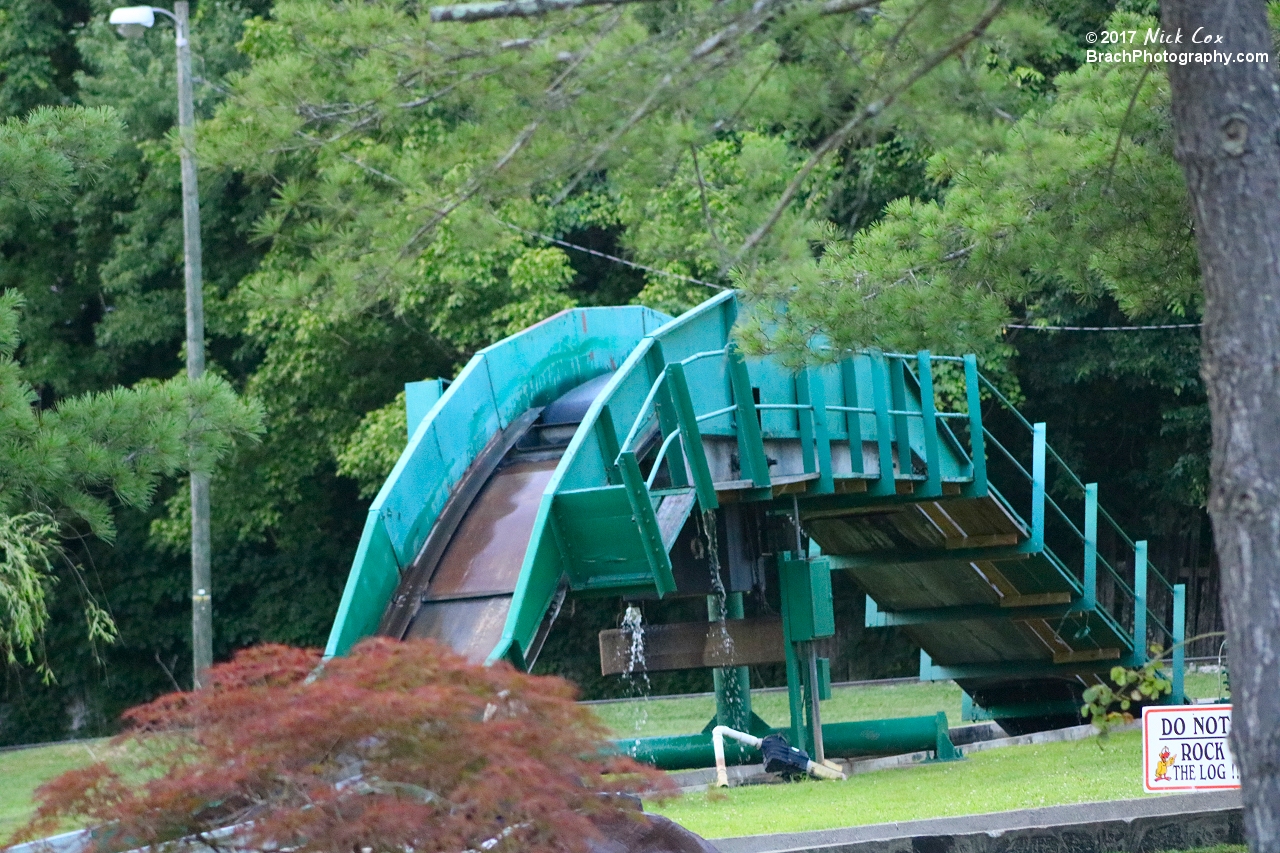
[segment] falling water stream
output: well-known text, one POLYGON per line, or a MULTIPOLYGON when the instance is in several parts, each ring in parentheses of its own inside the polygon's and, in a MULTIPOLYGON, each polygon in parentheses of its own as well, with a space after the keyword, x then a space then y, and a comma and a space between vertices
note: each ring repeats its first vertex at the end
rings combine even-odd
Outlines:
MULTIPOLYGON (((715 618, 708 640, 713 657, 723 661, 731 661, 734 656, 734 643, 727 626, 728 606, 728 596, 722 579, 719 559, 716 515, 714 509, 701 513, 702 529, 706 542, 712 592, 709 603, 712 612, 708 614, 715 618)), ((724 697, 734 710, 732 716, 737 717, 743 701, 737 690, 724 691, 724 697)), ((717 673, 717 679, 724 677, 717 673)))
MULTIPOLYGON (((651 697, 651 683, 648 675, 645 655, 643 613, 638 605, 628 603, 623 617, 622 628, 630 634, 630 645, 627 669, 622 675, 628 686, 628 694, 630 698, 637 698, 642 701, 632 704, 636 710, 633 722, 634 729, 637 739, 641 734, 648 720, 648 710, 647 703, 651 697)), ((633 754, 636 747, 632 746, 633 754)))

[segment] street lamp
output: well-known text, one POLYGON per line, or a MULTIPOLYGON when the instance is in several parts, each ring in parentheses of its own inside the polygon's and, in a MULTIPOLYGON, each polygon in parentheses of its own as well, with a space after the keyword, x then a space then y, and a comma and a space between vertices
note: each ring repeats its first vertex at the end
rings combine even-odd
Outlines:
MULTIPOLYGON (((177 75, 185 271, 187 375, 193 382, 204 373, 205 365, 201 242, 195 150, 194 115, 189 35, 189 8, 187 0, 176 0, 173 12, 150 6, 117 7, 110 14, 109 23, 118 27, 123 35, 138 36, 153 25, 157 13, 173 20, 176 32, 177 75)), ((194 688, 201 687, 212 661, 212 647, 209 474, 192 471, 190 475, 192 511, 192 627, 194 688)))

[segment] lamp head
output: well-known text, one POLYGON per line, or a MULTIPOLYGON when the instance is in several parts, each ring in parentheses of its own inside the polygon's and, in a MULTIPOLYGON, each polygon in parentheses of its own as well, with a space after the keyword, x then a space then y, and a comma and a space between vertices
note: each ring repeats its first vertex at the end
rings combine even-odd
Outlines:
POLYGON ((127 37, 139 37, 143 35, 146 29, 154 26, 155 18, 153 7, 148 6, 119 7, 112 11, 109 18, 109 24, 116 26, 120 34, 127 37))

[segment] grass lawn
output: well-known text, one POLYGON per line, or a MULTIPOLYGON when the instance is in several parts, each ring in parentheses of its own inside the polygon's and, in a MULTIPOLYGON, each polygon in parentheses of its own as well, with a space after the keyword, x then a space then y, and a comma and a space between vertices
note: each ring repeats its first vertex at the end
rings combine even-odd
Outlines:
MULTIPOLYGON (((905 684, 833 688, 832 699, 822 702, 822 718, 825 723, 924 715, 945 711, 952 726, 961 724, 961 690, 952 682, 918 682, 905 684)), ((690 734, 700 732, 714 713, 714 699, 708 695, 700 697, 640 700, 590 706, 619 737, 652 736, 690 734)), ((785 726, 789 718, 786 692, 752 694, 752 710, 772 726, 785 726)), ((1217 674, 1187 673, 1185 690, 1191 697, 1216 697, 1219 683, 1217 674)))
MULTIPOLYGON (((106 740, 85 743, 49 746, 0 753, 0 844, 29 817, 34 789, 66 770, 85 765, 108 749, 106 740)), ((950 682, 834 688, 832 699, 823 703, 823 719, 831 722, 922 715, 945 711, 953 726, 960 722, 960 689, 950 682)), ((591 708, 620 736, 644 736, 694 733, 700 731, 715 711, 712 697, 693 697, 595 705, 591 708)), ((788 719, 786 692, 753 694, 753 708, 762 718, 774 725, 784 725, 788 719)), ((1194 673, 1187 676, 1187 689, 1190 696, 1216 696, 1218 676, 1194 673)), ((864 776, 840 786, 865 786, 865 779, 885 777, 885 772, 864 776)), ((900 771, 909 774, 946 772, 943 766, 900 771)), ((957 767, 977 766, 993 753, 983 753, 957 767)), ((695 797, 673 808, 692 808, 705 798, 695 797)), ((996 810, 994 806, 974 808, 969 811, 996 810)), ((759 791, 780 791, 778 787, 770 786, 759 791)), ((1072 802, 1080 800, 1056 799, 1052 802, 1072 802)), ((997 808, 1016 808, 1021 806, 1010 805, 997 808)), ((742 796, 737 790, 731 796, 742 796)))
POLYGON ((825 829, 886 822, 982 813, 1060 804, 1143 797, 1140 773, 1141 743, 1139 731, 1111 735, 1101 750, 1096 738, 1082 741, 1002 748, 979 752, 959 762, 920 765, 856 775, 844 782, 800 782, 788 785, 758 785, 691 795, 649 808, 708 838, 825 829))
POLYGON ((107 747, 107 740, 59 745, 0 753, 0 817, 0 846, 29 818, 33 805, 32 793, 39 785, 68 770, 82 766, 101 756, 107 747))

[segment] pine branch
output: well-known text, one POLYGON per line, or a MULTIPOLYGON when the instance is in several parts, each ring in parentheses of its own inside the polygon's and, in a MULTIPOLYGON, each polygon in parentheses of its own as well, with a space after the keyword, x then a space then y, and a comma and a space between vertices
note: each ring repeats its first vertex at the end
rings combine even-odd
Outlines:
POLYGON ((823 141, 813 153, 788 185, 774 208, 761 226, 746 239, 735 257, 735 263, 740 262, 770 232, 807 178, 826 156, 845 142, 854 132, 889 106, 902 94, 947 59, 957 54, 982 35, 1002 10, 1005 0, 995 0, 973 26, 949 45, 932 56, 896 87, 879 99, 867 105, 823 141))

